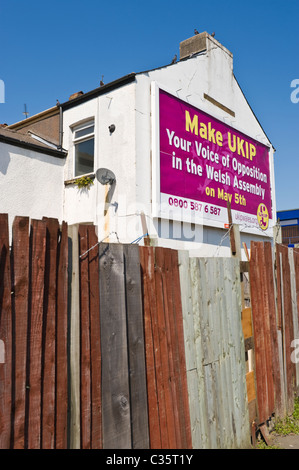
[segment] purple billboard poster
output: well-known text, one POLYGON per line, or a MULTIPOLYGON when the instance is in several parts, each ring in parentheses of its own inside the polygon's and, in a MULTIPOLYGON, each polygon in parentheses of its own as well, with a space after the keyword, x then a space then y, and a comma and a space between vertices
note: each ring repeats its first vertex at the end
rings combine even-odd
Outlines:
POLYGON ((222 226, 228 222, 227 204, 230 203, 234 223, 265 231, 271 226, 272 220, 269 156, 269 147, 231 127, 159 88, 159 130, 159 150, 159 203, 167 208, 174 218, 182 220, 197 220, 206 225, 222 226))

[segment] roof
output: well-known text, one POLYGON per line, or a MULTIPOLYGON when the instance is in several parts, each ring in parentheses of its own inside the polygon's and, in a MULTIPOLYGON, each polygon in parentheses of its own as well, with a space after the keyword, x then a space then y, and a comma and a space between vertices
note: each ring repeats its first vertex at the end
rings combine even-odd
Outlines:
POLYGON ((38 140, 34 138, 32 133, 23 134, 19 132, 3 127, 0 127, 0 142, 2 142, 16 146, 29 149, 34 151, 51 155, 56 157, 63 158, 66 156, 66 152, 64 150, 60 150, 54 147, 50 142, 48 143, 44 140, 38 140))
POLYGON ((135 73, 131 73, 107 84, 99 87, 88 92, 84 93, 76 98, 72 99, 60 104, 60 105, 64 110, 72 107, 82 103, 96 97, 115 89, 126 84, 134 81, 136 75, 135 73))
MULTIPOLYGON (((144 74, 167 67, 175 64, 165 64, 167 65, 160 66, 153 69, 149 69, 144 71, 138 72, 137 73, 133 72, 122 77, 116 80, 103 85, 92 90, 88 92, 84 93, 73 99, 70 99, 64 103, 60 103, 60 105, 64 110, 72 107, 89 100, 125 85, 134 81, 137 75, 141 75, 144 74)), ((198 55, 201 55, 203 51, 192 55, 192 58, 198 55)), ((176 63, 189 59, 190 57, 178 60, 176 63)))
MULTIPOLYGON (((144 74, 167 67, 175 64, 166 64, 166 65, 143 71, 136 73, 135 72, 122 77, 114 81, 83 94, 60 105, 64 110, 72 107, 87 101, 90 99, 94 98, 133 81, 135 80, 136 76, 144 74)), ((238 81, 234 74, 234 79, 242 94, 254 117, 260 126, 262 131, 272 146, 275 152, 275 149, 273 145, 249 103, 238 81)), ((179 59, 176 63, 191 59, 199 55, 203 55, 207 52, 205 50, 197 53, 192 54, 192 56, 186 57, 182 59, 179 59)))
POLYGON ((59 114, 59 110, 58 106, 54 106, 50 108, 42 111, 32 116, 28 117, 27 118, 12 124, 7 127, 10 129, 19 129, 23 127, 24 126, 28 127, 28 124, 32 124, 37 121, 38 121, 42 118, 52 116, 58 114, 59 114))
POLYGON ((299 209, 288 209, 290 210, 277 211, 277 217, 281 220, 287 220, 297 218, 299 218, 299 209))
MULTIPOLYGON (((59 103, 54 107, 26 119, 27 125, 30 118, 33 122, 39 119, 45 114, 56 114, 59 109, 65 110, 74 107, 99 96, 125 85, 134 81, 137 75, 141 75, 173 65, 177 63, 191 59, 197 56, 206 54, 206 50, 202 50, 187 57, 182 58, 173 64, 168 64, 144 71, 139 72, 137 73, 133 72, 113 81, 96 88, 88 92, 77 94, 80 95, 63 103, 59 103)), ((233 74, 236 83, 253 115, 260 127, 262 131, 275 151, 276 150, 249 103, 235 75, 233 74)), ((24 121, 23 121, 10 125, 9 128, 20 128, 20 126, 24 121)), ((219 43, 223 47, 223 46, 219 43)))

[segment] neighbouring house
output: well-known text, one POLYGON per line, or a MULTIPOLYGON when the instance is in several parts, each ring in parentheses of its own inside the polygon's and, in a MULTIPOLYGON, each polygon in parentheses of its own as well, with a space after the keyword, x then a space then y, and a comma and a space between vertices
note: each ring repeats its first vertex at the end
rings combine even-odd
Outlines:
POLYGON ((293 209, 289 210, 277 211, 277 217, 279 224, 281 227, 281 231, 282 243, 287 245, 293 247, 299 246, 299 209, 293 209))
POLYGON ((28 216, 33 219, 39 219, 43 217, 53 217, 62 220, 63 216, 63 172, 65 164, 66 154, 51 143, 32 133, 23 134, 4 127, 0 127, 0 181, 1 193, 0 212, 9 214, 10 232, 12 227, 12 223, 15 216, 28 216))
MULTIPOLYGON (((274 170, 274 148, 244 95, 233 71, 233 54, 205 31, 180 43, 180 58, 158 68, 130 74, 85 93, 81 92, 71 95, 69 100, 31 118, 7 127, 26 136, 40 136, 44 146, 47 139, 55 145, 56 159, 51 172, 45 170, 53 184, 48 181, 48 195, 44 197, 45 211, 50 205, 59 218, 70 223, 92 223, 96 225, 99 239, 114 242, 131 243, 148 235, 152 244, 186 250, 204 256, 226 256, 230 251, 228 233, 231 222, 240 226, 241 239, 249 248, 251 240, 272 240, 276 217, 274 170)), ((25 211, 31 216, 31 207, 26 203, 22 208, 22 215, 25 211)), ((28 185, 28 175, 24 174, 23 183, 28 185)), ((9 208, 6 203, 0 210, 5 212, 9 208)), ((32 200, 36 197, 32 186, 32 200)))

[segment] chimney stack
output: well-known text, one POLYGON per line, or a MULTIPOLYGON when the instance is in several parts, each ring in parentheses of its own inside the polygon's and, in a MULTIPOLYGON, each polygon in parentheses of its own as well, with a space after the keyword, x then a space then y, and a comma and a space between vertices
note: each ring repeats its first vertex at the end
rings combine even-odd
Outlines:
POLYGON ((225 52, 232 58, 232 53, 214 38, 214 33, 211 35, 206 32, 201 32, 203 33, 196 34, 192 37, 181 42, 180 45, 180 59, 188 58, 192 55, 205 51, 209 51, 211 48, 216 46, 220 48, 225 52))

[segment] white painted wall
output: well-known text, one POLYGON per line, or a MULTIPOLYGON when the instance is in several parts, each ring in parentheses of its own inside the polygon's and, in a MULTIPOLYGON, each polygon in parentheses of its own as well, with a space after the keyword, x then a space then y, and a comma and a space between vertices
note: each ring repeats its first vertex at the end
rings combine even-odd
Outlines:
POLYGON ((0 209, 1 213, 9 213, 10 236, 13 221, 15 216, 28 216, 32 219, 40 219, 43 217, 53 217, 62 222, 63 179, 63 168, 65 163, 65 159, 63 159, 4 143, 0 143, 0 184, 1 192, 0 209))
MULTIPOLYGON (((63 148, 70 150, 65 171, 65 179, 73 178, 73 167, 71 126, 91 117, 95 118, 95 169, 103 167, 108 168, 116 174, 116 183, 110 206, 105 206, 105 198, 107 189, 95 180, 95 184, 89 191, 81 192, 74 186, 65 187, 64 210, 64 219, 70 223, 85 222, 94 222, 98 227, 99 240, 109 235, 109 240, 129 243, 144 234, 140 213, 144 212, 148 230, 154 243, 178 249, 196 250, 197 254, 214 256, 216 247, 218 256, 226 256, 229 252, 229 244, 223 242, 224 230, 216 230, 206 227, 155 220, 152 216, 152 126, 151 85, 153 81, 173 94, 229 125, 270 146, 270 161, 274 203, 272 212, 276 214, 274 182, 273 149, 247 102, 233 74, 233 61, 232 54, 210 37, 207 52, 165 67, 136 75, 136 81, 102 95, 78 106, 67 109, 64 113, 64 135, 63 148), (235 118, 212 104, 204 98, 204 92, 237 113, 235 118), (115 124, 117 130, 110 135, 108 129, 109 124, 115 124)), ((266 239, 257 235, 251 239, 266 239)), ((246 235, 246 244, 250 243, 250 238, 246 235)))
POLYGON ((70 223, 91 222, 97 224, 99 238, 114 241, 118 239, 122 242, 134 239, 137 232, 131 225, 124 223, 130 210, 134 212, 136 199, 135 189, 136 175, 135 152, 135 83, 123 86, 79 105, 65 110, 63 117, 63 130, 64 134, 63 147, 69 151, 65 174, 66 179, 74 179, 73 163, 72 127, 80 122, 93 118, 95 122, 95 171, 99 168, 107 168, 114 172, 117 182, 110 203, 106 204, 108 186, 103 186, 95 178, 94 185, 88 190, 79 191, 75 185, 65 186, 64 211, 64 219, 70 223), (113 123, 116 127, 115 132, 111 134, 108 127, 113 123), (108 237, 111 232, 117 232, 117 237, 114 233, 108 237))
MULTIPOLYGON (((142 201, 147 210, 148 220, 150 220, 150 232, 153 237, 160 237, 155 242, 160 245, 169 246, 178 249, 187 249, 203 256, 214 256, 216 247, 217 255, 226 256, 230 253, 229 249, 228 236, 224 244, 222 239, 225 235, 225 230, 215 230, 208 227, 196 226, 175 222, 151 220, 151 207, 148 205, 151 198, 151 179, 146 176, 151 173, 151 91, 150 86, 153 81, 177 97, 188 102, 194 106, 259 141, 270 146, 270 161, 274 224, 276 215, 273 152, 272 146, 249 106, 233 74, 233 59, 231 53, 217 42, 210 38, 207 52, 165 67, 142 74, 137 74, 136 99, 136 150, 137 180, 141 184, 137 184, 136 200, 142 201), (204 93, 209 95, 236 113, 234 117, 212 104, 204 98, 204 93), (181 241, 167 238, 169 233, 172 238, 181 238, 181 241), (195 239, 190 243, 188 239, 195 239)), ((265 240, 264 235, 246 235, 241 233, 241 241, 245 241, 250 249, 250 240, 265 240)))

